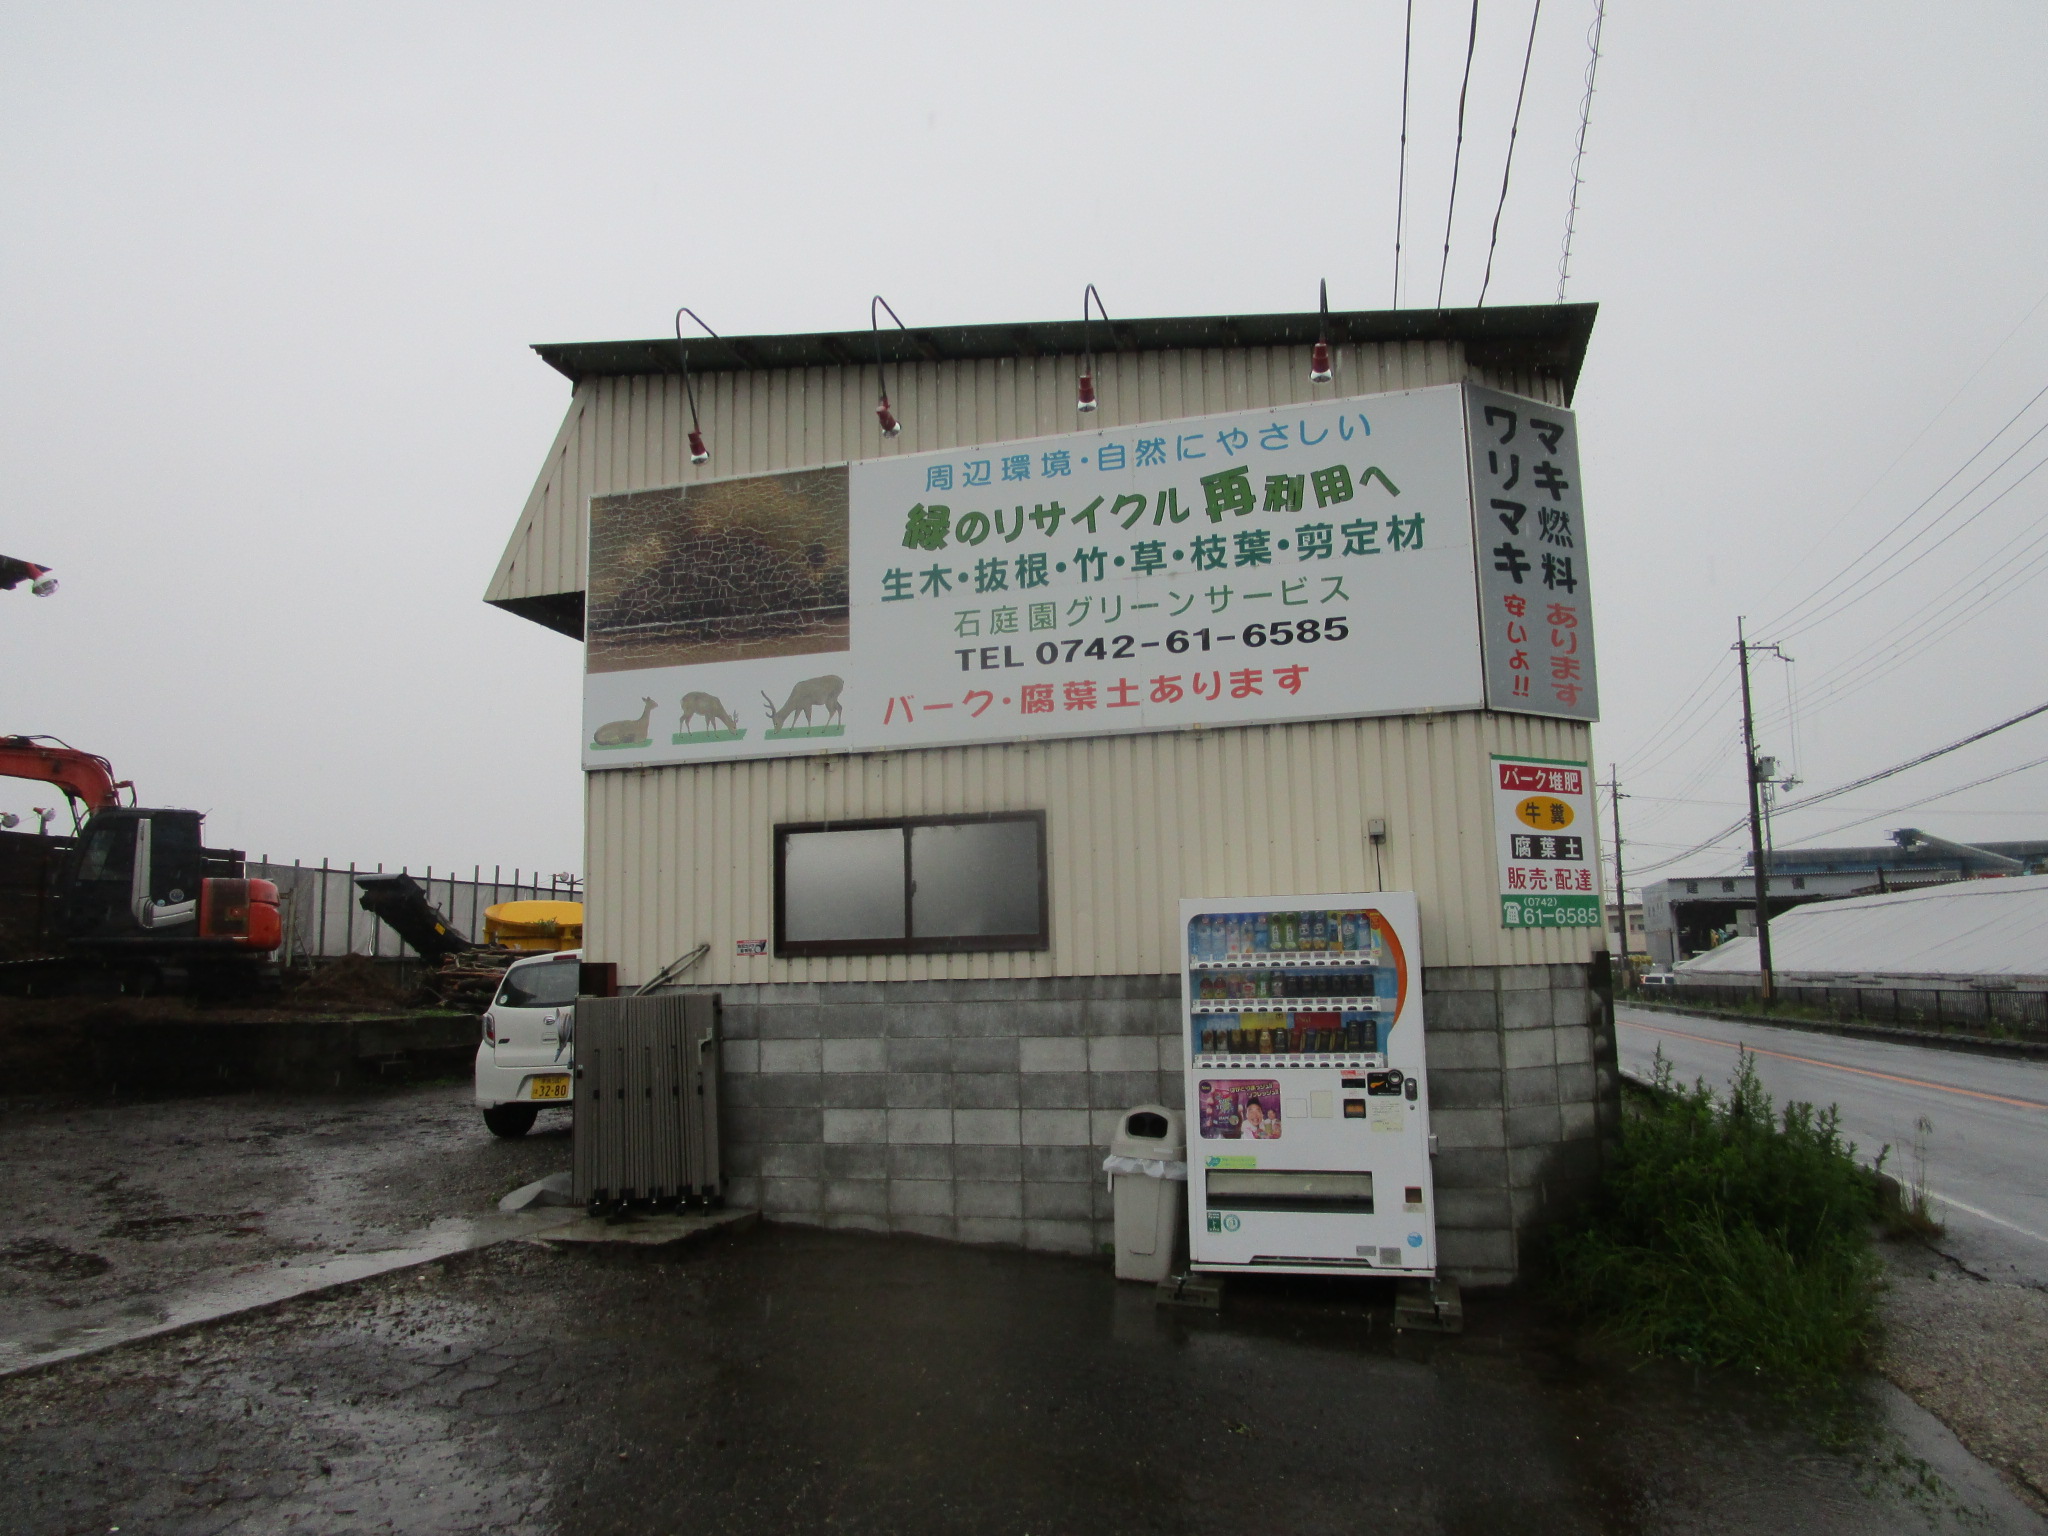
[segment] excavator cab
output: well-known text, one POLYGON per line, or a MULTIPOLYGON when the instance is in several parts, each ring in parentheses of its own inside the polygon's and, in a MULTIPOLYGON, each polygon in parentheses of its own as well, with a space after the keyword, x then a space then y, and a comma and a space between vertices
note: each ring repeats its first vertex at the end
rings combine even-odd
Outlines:
POLYGON ((81 948, 190 952, 211 951, 223 956, 269 952, 282 938, 275 884, 245 878, 234 861, 210 856, 201 840, 200 812, 116 806, 93 814, 57 879, 53 931, 81 948))

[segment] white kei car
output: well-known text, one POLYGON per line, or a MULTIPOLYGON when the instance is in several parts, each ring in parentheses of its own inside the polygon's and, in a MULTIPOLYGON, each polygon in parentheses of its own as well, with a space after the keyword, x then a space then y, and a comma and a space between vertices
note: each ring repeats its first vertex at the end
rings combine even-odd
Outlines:
POLYGON ((579 985, 581 950, 573 950, 521 959, 508 968, 490 1007, 483 1015, 483 1034, 475 1065, 476 1098, 487 1126, 494 1135, 509 1138, 521 1137, 533 1127, 540 1107, 568 1105, 572 1101, 574 1014, 579 985))

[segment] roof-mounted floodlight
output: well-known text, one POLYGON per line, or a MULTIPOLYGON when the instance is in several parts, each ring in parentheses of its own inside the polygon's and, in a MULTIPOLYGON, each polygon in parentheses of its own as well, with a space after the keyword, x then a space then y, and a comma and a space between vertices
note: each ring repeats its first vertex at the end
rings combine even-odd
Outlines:
POLYGON ((1091 414, 1099 408, 1094 380, 1094 358, 1090 329, 1090 302, 1107 326, 1109 322, 1106 310, 1094 285, 1090 282, 1084 290, 1083 321, 1083 370, 1078 381, 1077 411, 1091 414))
POLYGON ((1321 281, 1319 302, 1320 318, 1318 338, 1312 347, 1310 372, 1309 376, 1311 384, 1329 383, 1333 377, 1331 351, 1328 339, 1328 316, 1327 279, 1321 281))
POLYGON ((901 424, 891 409, 879 337, 878 311, 886 310, 901 330, 908 331, 885 298, 877 294, 871 301, 871 329, 874 339, 879 391, 879 401, 876 412, 884 438, 893 439, 899 436, 902 430, 901 424))
POLYGON ((718 334, 691 309, 683 307, 676 312, 675 326, 681 360, 682 376, 692 423, 688 435, 691 464, 702 465, 708 462, 709 455, 702 436, 694 392, 688 369, 688 349, 683 337, 681 319, 686 314, 709 335, 716 339, 718 334))

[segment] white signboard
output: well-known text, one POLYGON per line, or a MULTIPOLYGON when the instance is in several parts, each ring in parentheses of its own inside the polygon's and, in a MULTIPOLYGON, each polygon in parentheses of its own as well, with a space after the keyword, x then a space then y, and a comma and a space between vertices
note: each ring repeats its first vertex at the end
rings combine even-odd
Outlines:
POLYGON ((1492 763, 1502 927, 1600 927, 1602 922, 1593 785, 1590 766, 1586 763, 1494 756, 1492 763))
POLYGON ((1482 630, 1488 704, 1494 709, 1591 721, 1598 718, 1591 610, 1591 585, 1585 545, 1575 420, 1571 413, 1481 387, 1466 386, 1477 538, 1482 630))
POLYGON ((1443 387, 1077 433, 592 499, 584 759, 589 769, 836 751, 861 751, 1469 708, 1485 704, 1464 386, 1443 387))

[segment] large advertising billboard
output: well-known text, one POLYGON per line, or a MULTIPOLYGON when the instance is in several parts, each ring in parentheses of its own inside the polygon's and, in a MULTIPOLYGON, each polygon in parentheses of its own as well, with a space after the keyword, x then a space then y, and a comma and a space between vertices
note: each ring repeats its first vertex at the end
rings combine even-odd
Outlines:
MULTIPOLYGON (((1069 434, 592 498, 590 515, 584 763, 592 769, 837 751, 869 751, 1482 707, 1590 718, 1591 686, 1567 702, 1550 689, 1514 691, 1516 675, 1489 630, 1475 537, 1473 407, 1457 385, 1069 434)), ((1530 563, 1499 578, 1538 592, 1561 571, 1530 563)), ((1571 601, 1584 613, 1582 532, 1571 504, 1579 559, 1571 601)), ((1515 400, 1553 427, 1570 414, 1515 400)))

